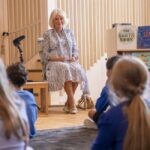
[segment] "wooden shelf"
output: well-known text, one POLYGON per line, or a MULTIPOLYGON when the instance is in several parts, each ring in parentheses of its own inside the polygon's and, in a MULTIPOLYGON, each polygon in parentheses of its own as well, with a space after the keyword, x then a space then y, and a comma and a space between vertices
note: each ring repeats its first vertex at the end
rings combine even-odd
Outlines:
POLYGON ((150 52, 150 49, 128 49, 122 50, 121 49, 117 50, 118 53, 125 52, 150 52))
POLYGON ((143 52, 150 52, 150 49, 136 49, 132 50, 134 49, 131 49, 127 50, 117 50, 117 54, 121 55, 128 54, 126 55, 130 54, 129 55, 134 52, 134 53, 138 52, 136 53, 143 52))

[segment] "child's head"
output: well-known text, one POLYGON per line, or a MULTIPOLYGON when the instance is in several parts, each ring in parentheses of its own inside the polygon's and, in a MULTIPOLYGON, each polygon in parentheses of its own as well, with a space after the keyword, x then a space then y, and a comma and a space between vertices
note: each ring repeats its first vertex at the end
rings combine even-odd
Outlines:
POLYGON ((114 92, 120 97, 126 97, 130 99, 137 95, 142 95, 147 84, 148 78, 148 70, 146 66, 140 59, 133 57, 127 56, 125 56, 118 60, 113 69, 111 77, 111 84, 114 92))
POLYGON ((108 59, 106 63, 107 75, 108 78, 110 78, 112 70, 115 64, 121 56, 117 55, 113 56, 109 58, 108 59))
POLYGON ((7 72, 8 78, 13 85, 17 87, 21 87, 22 86, 26 83, 27 79, 27 72, 23 64, 19 62, 16 63, 11 65, 7 67, 7 72))

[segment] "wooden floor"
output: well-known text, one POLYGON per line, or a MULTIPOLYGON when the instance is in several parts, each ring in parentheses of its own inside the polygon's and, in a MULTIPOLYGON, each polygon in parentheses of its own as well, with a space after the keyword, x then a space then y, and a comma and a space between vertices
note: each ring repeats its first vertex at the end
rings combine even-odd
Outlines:
POLYGON ((84 110, 78 109, 78 113, 76 114, 67 114, 62 111, 62 107, 50 107, 49 109, 49 113, 48 115, 40 114, 39 113, 38 118, 36 122, 36 126, 37 130, 48 129, 52 129, 56 128, 67 127, 83 125, 83 120, 87 118, 87 114, 88 110, 84 110))

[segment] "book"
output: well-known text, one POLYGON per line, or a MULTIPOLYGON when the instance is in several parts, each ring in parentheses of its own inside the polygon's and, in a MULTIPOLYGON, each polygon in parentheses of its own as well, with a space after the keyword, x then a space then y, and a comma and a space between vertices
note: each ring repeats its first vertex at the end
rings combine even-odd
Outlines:
POLYGON ((150 26, 139 26, 138 29, 137 46, 137 48, 144 49, 150 48, 150 26))
POLYGON ((132 52, 131 55, 136 57, 140 59, 145 63, 149 70, 150 68, 150 52, 132 52))

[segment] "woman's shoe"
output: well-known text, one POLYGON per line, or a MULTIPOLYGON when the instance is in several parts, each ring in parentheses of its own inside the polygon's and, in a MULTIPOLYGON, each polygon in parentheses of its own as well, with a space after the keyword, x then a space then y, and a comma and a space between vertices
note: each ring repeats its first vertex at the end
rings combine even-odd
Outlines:
POLYGON ((76 107, 73 107, 72 109, 71 107, 69 113, 72 114, 76 114, 78 111, 76 107))
POLYGON ((69 113, 70 111, 68 107, 69 106, 64 106, 63 110, 65 113, 69 113))

